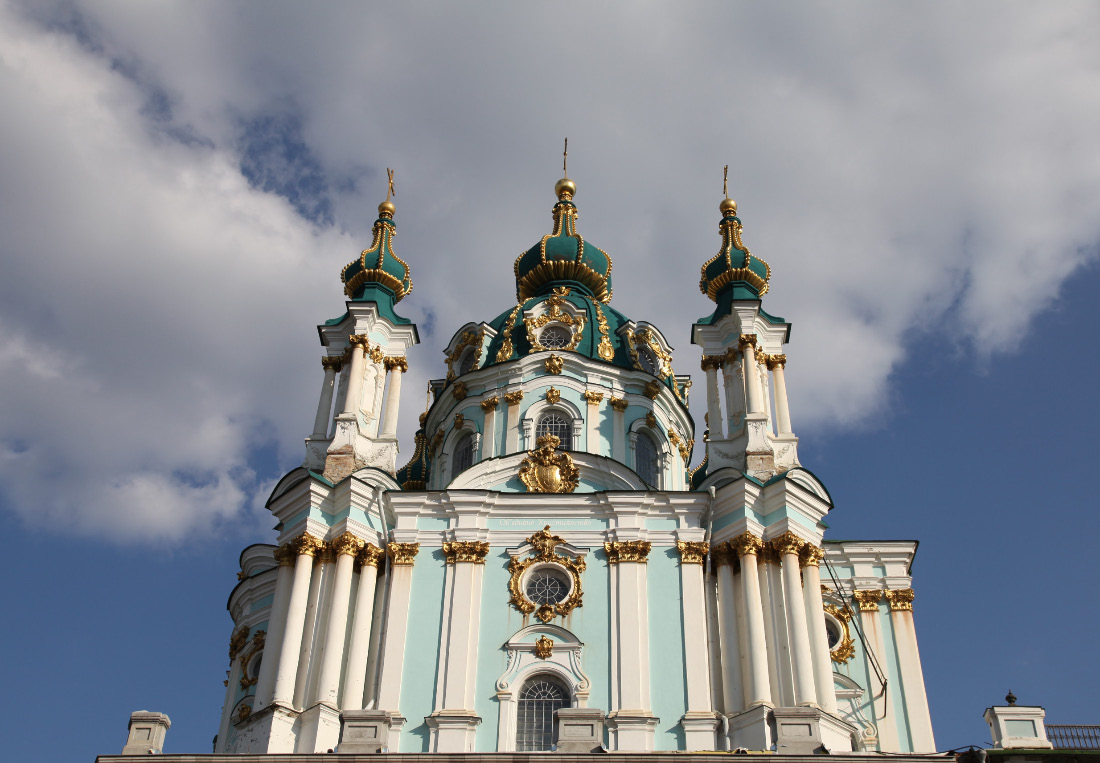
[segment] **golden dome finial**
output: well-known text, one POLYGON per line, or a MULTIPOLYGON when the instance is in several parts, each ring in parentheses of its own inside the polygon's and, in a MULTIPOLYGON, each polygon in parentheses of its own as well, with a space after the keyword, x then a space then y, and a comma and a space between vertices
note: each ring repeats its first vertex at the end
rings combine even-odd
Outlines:
POLYGON ((395 205, 390 201, 391 197, 395 197, 394 182, 394 171, 388 167, 386 170, 388 183, 386 200, 378 206, 379 216, 387 219, 392 218, 395 211, 395 205))
POLYGON ((576 191, 576 187, 574 182, 568 178, 567 167, 568 139, 566 136, 564 145, 563 158, 563 178, 558 181, 555 185, 555 193, 560 201, 568 201, 572 199, 576 191))
POLYGON ((724 216, 735 216, 737 211, 737 205, 735 201, 729 197, 728 190, 728 165, 725 165, 723 172, 723 193, 725 198, 720 204, 720 211, 724 216))

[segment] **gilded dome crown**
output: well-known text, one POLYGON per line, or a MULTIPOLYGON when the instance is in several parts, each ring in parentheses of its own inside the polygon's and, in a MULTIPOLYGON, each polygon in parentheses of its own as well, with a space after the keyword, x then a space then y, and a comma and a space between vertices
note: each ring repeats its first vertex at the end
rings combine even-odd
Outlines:
POLYGON ((737 209, 736 203, 727 197, 720 205, 722 216, 719 228, 723 241, 721 250, 701 267, 700 290, 712 300, 718 303, 720 295, 733 291, 732 298, 757 299, 767 292, 769 287, 770 269, 768 264, 751 253, 741 240, 742 222, 736 215, 737 209))
POLYGON ((371 288, 380 286, 394 294, 394 302, 399 301, 412 290, 413 284, 410 277, 408 265, 396 255, 391 241, 397 232, 393 217, 396 206, 388 199, 378 206, 379 216, 373 227, 373 240, 371 246, 362 252, 359 257, 344 267, 341 276, 345 293, 352 300, 363 299, 371 288))

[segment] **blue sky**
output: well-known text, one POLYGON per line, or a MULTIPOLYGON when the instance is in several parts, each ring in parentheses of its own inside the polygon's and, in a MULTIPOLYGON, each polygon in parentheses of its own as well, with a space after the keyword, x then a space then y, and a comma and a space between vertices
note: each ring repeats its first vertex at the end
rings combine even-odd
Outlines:
MULTIPOLYGON (((1097 450, 1095 382, 1100 190, 1100 18, 1093 4, 724 4, 640 5, 630 14, 564 3, 544 8, 486 4, 460 11, 424 6, 167 3, 1 3, 0 99, 0 171, 0 509, 14 538, 6 558, 4 667, 13 687, 3 709, 23 757, 64 761, 120 750, 131 709, 165 710, 173 719, 168 750, 204 752, 217 727, 230 623, 224 609, 241 547, 272 538, 263 502, 274 478, 300 461, 321 381, 315 325, 342 312, 339 269, 367 244, 387 165, 397 169, 397 252, 410 263, 416 288, 399 309, 420 326, 423 344, 410 355, 409 391, 444 373, 440 350, 465 321, 487 319, 512 304, 512 259, 548 231, 562 136, 569 135, 582 234, 614 256, 615 308, 658 325, 674 344, 676 371, 700 376, 688 329, 711 305, 697 292, 698 267, 716 251, 721 165, 728 164, 749 247, 775 271, 765 308, 794 322, 787 382, 802 461, 825 481, 835 499, 831 538, 918 538, 916 619, 938 746, 988 743, 981 712, 1011 688, 1023 702, 1046 705, 1051 722, 1096 722, 1097 660, 1089 655, 1097 576, 1081 543, 1099 529, 1090 466, 1097 450), (81 710, 55 735, 63 698, 78 697, 81 710)), ((422 397, 406 395, 401 430, 407 447, 422 397)))

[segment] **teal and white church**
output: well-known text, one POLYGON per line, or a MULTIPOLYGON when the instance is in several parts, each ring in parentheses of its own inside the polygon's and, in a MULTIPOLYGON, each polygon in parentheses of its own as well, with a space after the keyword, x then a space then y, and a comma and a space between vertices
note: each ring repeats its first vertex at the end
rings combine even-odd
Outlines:
POLYGON ((580 235, 574 182, 565 177, 556 184, 552 229, 515 260, 516 299, 491 318, 456 330, 406 463, 397 457, 400 390, 418 328, 397 312, 412 290, 409 267, 395 252, 395 207, 387 195, 374 225, 372 244, 342 270, 346 311, 319 326, 323 379, 313 432, 306 439, 304 464, 281 479, 266 504, 278 522, 278 544, 248 546, 228 606, 234 622, 225 700, 215 753, 623 751, 932 752, 935 748, 913 619, 913 541, 831 541, 824 536, 833 504, 825 485, 799 461, 784 375, 790 324, 763 309, 771 268, 746 248, 734 200, 721 200, 718 254, 701 254, 700 313, 711 300, 713 311, 690 327, 698 353, 676 359, 702 368, 709 431, 697 429, 687 406, 692 380, 674 371, 672 347, 663 329, 612 308, 612 257, 580 235), (696 446, 706 449, 700 466, 689 468, 696 446))

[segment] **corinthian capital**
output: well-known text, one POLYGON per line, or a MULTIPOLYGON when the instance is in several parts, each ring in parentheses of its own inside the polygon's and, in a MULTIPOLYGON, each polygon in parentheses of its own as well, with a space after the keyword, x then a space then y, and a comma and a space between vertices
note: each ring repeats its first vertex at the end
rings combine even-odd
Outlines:
POLYGON ((388 371, 392 371, 397 370, 403 373, 408 372, 408 365, 407 358, 403 357, 398 357, 388 356, 383 359, 384 368, 388 371))
POLYGON ((621 541, 605 542, 604 547, 610 564, 615 564, 627 562, 646 563, 648 554, 651 549, 651 544, 646 541, 621 541))
POLYGON ((336 556, 346 555, 354 557, 358 554, 366 542, 349 532, 346 532, 331 541, 331 546, 336 556))
POLYGON ((770 542, 777 552, 782 556, 790 554, 797 556, 802 548, 806 544, 805 540, 791 532, 787 531, 780 535, 773 538, 770 542))
POLYGON ((361 566, 372 566, 377 567, 380 565, 382 557, 384 553, 382 549, 370 543, 366 543, 357 555, 357 560, 361 566))
POLYGON ((885 595, 889 603, 891 611, 911 611, 913 608, 912 604, 915 594, 912 589, 886 590, 885 595))
POLYGON ((825 553, 823 549, 807 541, 800 550, 799 555, 800 564, 802 567, 811 566, 819 566, 820 562, 824 559, 825 553))
POLYGON ((442 549, 447 563, 452 564, 459 562, 466 562, 478 564, 483 564, 489 551, 489 543, 476 541, 449 541, 443 543, 442 549))
POLYGON ((315 557, 324 550, 325 546, 323 541, 307 533, 303 533, 289 543, 297 555, 305 555, 315 557))
POLYGON ((677 541, 677 548, 680 554, 682 564, 703 564, 706 556, 709 550, 709 543, 700 541, 677 541))
POLYGON ((883 592, 880 590, 855 590, 853 596, 858 605, 861 612, 877 612, 879 607, 879 603, 882 597, 883 592))
POLYGON ((386 547, 386 551, 391 560, 392 564, 398 566, 410 566, 414 564, 415 558, 419 551, 419 543, 402 543, 390 542, 386 547))
POLYGON ((747 531, 728 541, 730 548, 739 557, 758 554, 764 546, 764 542, 759 537, 747 531))

